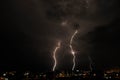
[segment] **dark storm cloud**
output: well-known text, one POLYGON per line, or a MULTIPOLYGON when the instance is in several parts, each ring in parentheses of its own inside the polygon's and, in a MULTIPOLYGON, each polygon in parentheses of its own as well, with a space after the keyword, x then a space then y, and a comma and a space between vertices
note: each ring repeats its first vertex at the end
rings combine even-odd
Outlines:
MULTIPOLYGON (((81 34, 84 34, 95 29, 96 26, 109 24, 111 22, 116 18, 119 16, 119 5, 118 0, 99 0, 101 1, 95 0, 89 0, 88 3, 88 8, 86 8, 87 4, 86 5, 86 0, 75 0, 77 1, 72 0, 60 1, 49 0, 47 1, 43 1, 43 4, 46 5, 45 8, 45 13, 46 19, 49 19, 47 20, 53 23, 54 22, 58 23, 58 25, 61 24, 62 21, 67 21, 68 27, 70 27, 71 30, 72 28, 73 27, 74 27, 74 23, 75 25, 76 23, 80 25, 80 30, 81 34)), ((73 28, 74 30, 76 28, 73 28)))
POLYGON ((86 18, 89 19, 90 17, 90 20, 96 19, 98 20, 102 18, 102 19, 106 17, 107 18, 114 16, 116 16, 113 14, 119 14, 116 12, 120 9, 118 7, 119 5, 117 0, 99 0, 101 1, 95 0, 89 0, 88 3, 88 5, 86 1, 87 0, 78 0, 74 1, 74 0, 61 1, 47 0, 49 1, 45 1, 44 4, 48 4, 46 6, 47 8, 48 16, 53 16, 50 18, 58 18, 58 19, 55 20, 59 20, 59 18, 64 18, 64 17, 66 18, 70 18, 74 17, 74 18, 79 20, 82 19, 86 18), (88 8, 85 7, 88 6, 88 8), (84 14, 81 14, 82 13, 84 14))
MULTIPOLYGON (((17 31, 21 32, 16 34, 23 34, 20 36, 27 36, 26 38, 22 37, 23 42, 21 42, 22 47, 23 47, 22 51, 23 51, 26 57, 30 57, 29 60, 32 61, 31 58, 34 60, 31 64, 34 63, 34 62, 43 66, 52 65, 52 56, 52 52, 54 49, 58 40, 62 40, 62 49, 64 50, 60 51, 66 54, 60 54, 61 55, 68 56, 66 55, 71 56, 70 54, 65 55, 70 52, 66 50, 65 49, 65 53, 63 45, 68 47, 69 40, 75 29, 74 26, 75 24, 79 24, 79 32, 75 38, 75 41, 73 45, 74 45, 76 50, 78 51, 78 56, 81 52, 81 54, 86 53, 92 53, 93 48, 94 44, 98 44, 93 42, 92 41, 96 32, 94 35, 92 32, 99 28, 106 27, 107 24, 109 24, 117 18, 119 18, 119 0, 89 0, 89 4, 87 5, 85 0, 68 0, 64 1, 60 0, 61 1, 49 0, 18 0, 11 0, 8 5, 7 1, 6 8, 5 16, 7 15, 10 19, 6 18, 10 24, 6 26, 12 26, 12 30, 10 27, 9 29, 14 31, 16 33, 17 31), (63 22, 67 20, 67 24, 64 26, 60 24, 63 22), (24 39, 30 43, 24 43, 24 39), (87 9, 86 6, 90 6, 87 9), (26 47, 22 46, 26 45, 26 47), (14 26, 12 25, 15 24, 14 26)), ((66 49, 70 50, 67 48, 66 48, 66 49)))
POLYGON ((43 34, 44 35, 49 33, 50 37, 55 36, 56 38, 55 33, 57 36, 57 32, 59 36, 61 33, 62 35, 66 33, 67 32, 71 32, 74 24, 77 23, 80 25, 81 32, 88 32, 89 30, 93 30, 95 26, 100 25, 107 24, 113 20, 114 20, 114 18, 118 17, 119 11, 118 13, 119 8, 118 7, 117 0, 109 0, 111 1, 105 0, 99 0, 101 1, 93 0, 89 0, 89 7, 88 9, 82 6, 86 6, 86 2, 82 0, 81 1, 77 0, 75 1, 71 0, 63 1, 59 1, 47 0, 49 1, 37 0, 34 1, 32 0, 28 1, 16 1, 16 7, 15 5, 16 11, 17 9, 19 14, 20 12, 20 25, 24 27, 22 28, 26 30, 24 31, 29 33, 28 34, 32 32, 39 36, 39 35, 43 34), (70 27, 71 28, 61 27, 61 17, 62 18, 65 18, 63 19, 68 20, 68 27, 70 27), (81 15, 82 11, 84 13, 81 15), (75 5, 78 4, 80 5, 75 5), (53 19, 56 18, 55 20, 53 19), (58 22, 59 20, 60 22, 58 22), (77 8, 74 8, 75 7, 77 8), (70 17, 67 17, 68 16, 70 17), (43 31, 45 32, 42 32, 43 31))

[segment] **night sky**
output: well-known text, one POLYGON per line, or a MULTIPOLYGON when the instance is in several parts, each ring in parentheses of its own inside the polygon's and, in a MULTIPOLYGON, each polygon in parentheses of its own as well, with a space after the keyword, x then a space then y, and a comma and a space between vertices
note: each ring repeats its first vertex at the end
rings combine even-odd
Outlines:
POLYGON ((57 69, 71 69, 72 65, 72 56, 70 52, 69 43, 70 38, 76 29, 80 32, 75 36, 75 38, 73 42, 74 49, 76 52, 76 66, 77 68, 82 67, 88 67, 89 62, 87 56, 85 55, 90 55, 93 61, 94 67, 94 68, 99 69, 103 69, 109 67, 109 68, 114 67, 120 66, 120 31, 120 6, 119 0, 88 0, 88 4, 86 0, 32 0, 4 0, 1 7, 2 11, 1 20, 0 38, 1 36, 0 43, 0 70, 10 70, 14 69, 19 70, 23 70, 21 69, 27 70, 29 69, 34 70, 47 71, 51 70, 53 65, 53 61, 54 61, 52 57, 53 51, 56 46, 58 41, 60 40, 62 42, 61 47, 58 51, 57 55, 58 61, 57 69), (75 25, 80 25, 76 28, 75 25))

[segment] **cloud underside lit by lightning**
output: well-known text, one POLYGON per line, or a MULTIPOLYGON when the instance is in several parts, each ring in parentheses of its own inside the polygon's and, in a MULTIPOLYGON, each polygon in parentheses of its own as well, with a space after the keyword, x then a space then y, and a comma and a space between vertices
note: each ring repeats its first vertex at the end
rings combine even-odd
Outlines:
POLYGON ((57 50, 60 48, 61 44, 60 40, 57 44, 57 45, 54 50, 53 53, 54 65, 52 71, 55 71, 57 63, 56 54, 57 50))
POLYGON ((73 54, 73 65, 72 70, 74 70, 76 63, 75 65, 75 61, 76 55, 75 57, 75 52, 72 45, 74 37, 75 37, 78 32, 78 30, 76 30, 72 36, 70 40, 70 46, 69 44, 71 51, 72 56, 73 54))

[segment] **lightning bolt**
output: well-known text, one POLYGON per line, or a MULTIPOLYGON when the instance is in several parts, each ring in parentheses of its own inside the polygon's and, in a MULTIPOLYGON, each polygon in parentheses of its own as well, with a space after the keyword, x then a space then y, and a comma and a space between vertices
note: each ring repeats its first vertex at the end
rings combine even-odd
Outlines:
POLYGON ((53 70, 54 72, 57 64, 56 53, 59 48, 60 48, 61 44, 60 40, 57 44, 57 45, 54 50, 53 52, 53 56, 54 62, 53 70))
POLYGON ((72 43, 75 36, 78 32, 78 30, 76 30, 72 36, 70 40, 70 45, 69 46, 71 50, 71 54, 73 55, 73 65, 72 70, 74 70, 76 63, 75 65, 75 60, 76 56, 75 55, 75 51, 73 49, 72 43))
POLYGON ((93 70, 92 67, 92 63, 93 63, 91 58, 92 57, 88 56, 89 61, 90 61, 89 65, 91 72, 93 70))

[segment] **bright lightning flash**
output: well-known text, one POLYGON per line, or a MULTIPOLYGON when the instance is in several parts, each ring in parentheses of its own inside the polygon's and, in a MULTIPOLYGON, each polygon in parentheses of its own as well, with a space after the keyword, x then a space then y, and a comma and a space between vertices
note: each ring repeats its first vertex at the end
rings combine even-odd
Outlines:
POLYGON ((71 52, 73 56, 73 65, 72 70, 74 70, 75 66, 75 60, 76 56, 75 58, 75 53, 73 49, 72 43, 75 36, 78 32, 78 30, 76 30, 72 36, 70 40, 70 46, 69 44, 71 51, 71 52))
POLYGON ((53 56, 54 62, 53 70, 54 72, 57 64, 56 53, 59 48, 60 48, 61 44, 60 40, 57 44, 57 45, 54 50, 53 52, 53 56))

